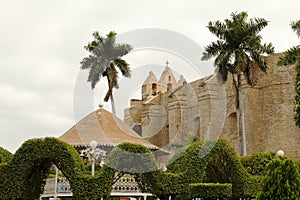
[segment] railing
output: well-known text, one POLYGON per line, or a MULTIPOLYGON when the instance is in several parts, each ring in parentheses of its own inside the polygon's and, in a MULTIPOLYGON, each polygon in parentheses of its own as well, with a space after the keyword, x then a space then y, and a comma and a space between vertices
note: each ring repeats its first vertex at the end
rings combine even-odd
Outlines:
POLYGON ((139 193, 140 191, 137 183, 133 177, 128 175, 125 175, 119 179, 113 186, 112 188, 112 192, 118 192, 123 193, 121 192, 131 193, 129 192, 139 193))
POLYGON ((55 191, 55 178, 49 178, 46 180, 46 184, 44 188, 44 194, 62 193, 71 193, 71 189, 70 185, 68 181, 65 177, 59 177, 57 182, 56 189, 55 191))
MULTIPOLYGON (((119 179, 113 186, 112 188, 112 192, 117 193, 140 193, 140 191, 138 187, 138 185, 133 177, 129 175, 125 175, 119 179)), ((49 178, 46 180, 46 184, 44 188, 44 192, 43 194, 65 193, 70 193, 72 192, 71 187, 68 181, 65 177, 59 177, 57 182, 56 191, 55 188, 55 178, 49 178)))

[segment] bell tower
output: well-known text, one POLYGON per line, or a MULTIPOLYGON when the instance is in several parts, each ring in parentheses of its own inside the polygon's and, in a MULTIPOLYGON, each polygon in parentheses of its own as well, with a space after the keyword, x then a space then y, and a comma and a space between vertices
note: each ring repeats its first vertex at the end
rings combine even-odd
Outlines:
POLYGON ((157 79, 155 75, 152 71, 150 71, 148 76, 142 86, 142 100, 145 100, 149 98, 158 94, 158 83, 157 79))

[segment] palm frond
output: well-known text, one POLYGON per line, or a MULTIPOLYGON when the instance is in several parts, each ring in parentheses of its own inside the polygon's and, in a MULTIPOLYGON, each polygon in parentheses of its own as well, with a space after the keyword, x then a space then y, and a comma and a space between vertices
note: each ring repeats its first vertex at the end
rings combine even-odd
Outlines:
POLYGON ((292 22, 291 21, 291 26, 294 31, 295 31, 298 37, 300 37, 300 20, 292 22))
POLYGON ((91 88, 94 89, 96 84, 97 84, 98 81, 99 83, 100 78, 100 74, 99 76, 101 69, 102 68, 96 65, 97 67, 90 68, 89 73, 88 80, 86 81, 91 82, 91 88))
POLYGON ((128 77, 128 78, 131 77, 131 70, 128 63, 124 60, 120 58, 118 58, 114 60, 115 65, 119 68, 123 76, 128 77))
POLYGON ((226 38, 224 36, 224 34, 226 31, 226 25, 223 23, 219 21, 215 21, 217 22, 209 22, 207 27, 209 31, 218 37, 218 38, 222 39, 226 38))
POLYGON ((243 11, 239 13, 235 12, 232 12, 230 16, 231 16, 232 22, 236 24, 240 24, 240 23, 245 21, 246 20, 248 16, 247 12, 243 11))
POLYGON ((268 21, 263 18, 253 18, 255 19, 250 19, 248 24, 249 28, 249 31, 254 34, 257 34, 264 28, 268 25, 268 21))
POLYGON ((234 60, 233 69, 235 69, 234 73, 240 74, 245 71, 248 65, 248 60, 247 56, 243 50, 241 49, 236 49, 234 52, 234 60))
POLYGON ((257 51, 254 50, 250 52, 251 57, 254 62, 255 60, 255 62, 257 66, 261 71, 266 73, 268 68, 267 65, 266 61, 265 60, 261 54, 257 51))
POLYGON ((106 36, 108 37, 106 38, 113 38, 118 34, 114 31, 110 31, 106 36))
POLYGON ((232 70, 233 70, 233 66, 231 63, 230 65, 231 53, 227 52, 229 53, 224 52, 224 54, 220 54, 217 58, 216 61, 217 59, 216 65, 218 69, 218 77, 221 81, 223 83, 227 81, 228 76, 228 72, 232 70))
POLYGON ((228 77, 228 70, 226 65, 219 65, 217 66, 218 72, 218 79, 221 83, 225 83, 227 81, 228 77))
POLYGON ((265 44, 259 46, 261 47, 257 49, 261 52, 259 53, 273 54, 274 52, 274 46, 270 43, 269 44, 265 44))
MULTIPOLYGON (((93 35, 94 40, 88 43, 88 45, 84 47, 87 51, 91 53, 89 56, 84 58, 80 63, 81 64, 80 69, 84 70, 88 69, 89 71, 88 82, 91 82, 92 89, 94 89, 96 84, 99 82, 100 78, 105 76, 108 80, 110 90, 112 90, 113 87, 118 88, 118 72, 114 66, 114 62, 116 61, 116 65, 121 71, 124 76, 129 77, 130 75, 130 71, 129 64, 124 60, 120 58, 128 53, 132 49, 129 44, 115 44, 115 38, 116 34, 113 30, 106 35, 106 38, 102 37, 98 32, 94 32, 93 35)), ((109 90, 109 94, 112 94, 112 91, 109 90)))
POLYGON ((91 42, 89 42, 87 46, 84 46, 84 47, 87 51, 92 52, 96 46, 97 47, 99 44, 103 43, 104 38, 98 34, 100 33, 96 31, 96 32, 93 33, 94 40, 91 42))
POLYGON ((300 59, 300 45, 296 46, 295 46, 285 52, 283 56, 279 57, 278 63, 277 64, 281 66, 284 65, 284 66, 293 64, 298 60, 300 59))
POLYGON ((131 45, 127 44, 118 44, 114 46, 113 51, 113 58, 116 59, 125 55, 129 53, 132 49, 131 45))
MULTIPOLYGON (((220 51, 218 55, 216 57, 214 63, 215 66, 219 66, 217 65, 224 63, 230 64, 232 60, 232 52, 230 51, 220 51)), ((229 70, 231 70, 230 68, 229 70)))
POLYGON ((262 18, 247 19, 248 15, 247 12, 235 13, 237 12, 231 14, 231 19, 224 19, 224 23, 219 21, 213 22, 209 22, 208 26, 208 30, 220 38, 221 39, 205 47, 205 51, 201 59, 206 60, 212 57, 215 57, 215 66, 217 66, 219 74, 223 81, 227 80, 228 71, 239 76, 244 75, 250 85, 253 85, 255 76, 254 71, 259 69, 266 72, 267 66, 265 61, 262 56, 262 54, 270 54, 274 52, 274 48, 271 43, 267 44, 261 44, 262 37, 258 34, 262 29, 268 25, 268 21, 262 18))
POLYGON ((224 48, 224 43, 225 45, 224 41, 218 40, 216 42, 212 42, 211 44, 206 47, 205 46, 205 51, 203 53, 201 60, 207 60, 219 54, 224 48))
POLYGON ((80 63, 81 64, 80 69, 84 70, 87 69, 92 68, 97 62, 97 58, 95 56, 91 55, 88 55, 90 56, 84 58, 80 63))

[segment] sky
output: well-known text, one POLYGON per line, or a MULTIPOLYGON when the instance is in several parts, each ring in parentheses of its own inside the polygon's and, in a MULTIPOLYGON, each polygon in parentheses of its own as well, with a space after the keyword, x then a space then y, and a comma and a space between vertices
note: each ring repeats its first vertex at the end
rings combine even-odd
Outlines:
POLYGON ((151 1, 147 0, 88 0, 84 1, 74 0, 0 0, 0 146, 12 152, 16 151, 24 141, 32 138, 49 136, 58 137, 65 132, 79 120, 90 112, 98 108, 98 104, 103 104, 106 109, 110 111, 110 104, 101 101, 106 91, 106 83, 104 79, 97 84, 96 89, 92 91, 87 81, 87 72, 80 71, 80 62, 87 54, 83 48, 92 38, 92 33, 97 30, 102 36, 113 30, 118 33, 117 41, 121 43, 130 43, 133 47, 133 51, 125 56, 132 69, 132 79, 120 78, 120 87, 115 93, 117 104, 117 115, 122 119, 124 107, 128 106, 130 98, 139 98, 140 87, 151 69, 159 77, 164 67, 167 59, 177 78, 182 74, 189 82, 212 73, 214 69, 211 62, 200 62, 202 48, 217 39, 205 28, 209 21, 223 20, 230 17, 231 12, 248 11, 249 18, 260 17, 269 20, 269 25, 261 31, 264 43, 272 42, 276 52, 282 52, 295 45, 299 44, 299 40, 290 27, 290 22, 299 19, 300 1, 296 0, 208 0, 188 0, 184 1, 174 0, 151 1))

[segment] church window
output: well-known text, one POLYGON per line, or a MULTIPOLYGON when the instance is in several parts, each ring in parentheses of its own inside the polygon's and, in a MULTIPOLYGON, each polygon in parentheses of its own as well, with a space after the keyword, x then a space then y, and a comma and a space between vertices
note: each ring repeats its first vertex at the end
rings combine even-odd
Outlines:
POLYGON ((154 97, 157 93, 157 84, 153 83, 152 86, 152 93, 151 93, 154 97))
POLYGON ((167 91, 172 90, 172 85, 173 84, 169 83, 167 85, 167 91))

